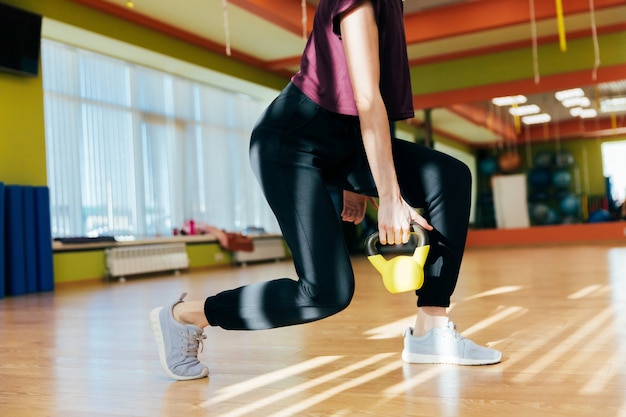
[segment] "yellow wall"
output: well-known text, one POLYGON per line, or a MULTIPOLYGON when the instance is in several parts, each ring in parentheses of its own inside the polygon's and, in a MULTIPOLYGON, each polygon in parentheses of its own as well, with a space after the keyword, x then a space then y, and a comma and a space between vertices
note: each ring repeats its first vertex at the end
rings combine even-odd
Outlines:
MULTIPOLYGON (((531 155, 544 151, 554 152, 558 149, 570 152, 573 156, 575 161, 575 166, 570 170, 573 176, 574 180, 580 182, 579 189, 574 191, 589 195, 597 195, 606 193, 606 188, 603 170, 601 147, 602 143, 609 141, 626 141, 626 136, 608 138, 570 140, 564 141, 558 144, 554 141, 535 144, 531 148, 531 155)), ((522 156, 522 162, 524 166, 530 166, 526 161, 526 149, 520 148, 520 152, 522 156)))
MULTIPOLYGON (((514 81, 534 79, 532 48, 521 48, 487 55, 466 57, 421 65, 411 69, 412 86, 414 95, 425 94, 514 81)), ((558 42, 538 46, 538 63, 541 76, 545 76, 586 70, 590 71, 589 85, 593 83, 591 79, 591 70, 594 64, 593 45, 590 38, 568 40, 568 52, 560 52, 558 42)), ((598 36, 598 41, 601 53, 602 66, 607 67, 626 63, 626 31, 598 36)))
POLYGON ((31 185, 43 186, 47 184, 44 126, 43 95, 41 77, 27 77, 0 72, 0 181, 8 184, 31 185))
POLYGON ((54 255, 54 271, 55 283, 60 283, 92 279, 98 279, 105 276, 105 259, 104 250, 91 250, 89 251, 56 252, 54 255))
MULTIPOLYGON (((106 276, 106 261, 104 249, 93 249, 95 250, 72 251, 59 251, 54 254, 54 274, 56 283, 62 283, 93 279, 100 279, 106 276)), ((230 265, 233 259, 231 252, 223 251, 217 243, 194 243, 186 245, 187 255, 190 261, 190 268, 214 267, 217 266, 230 265)))
POLYGON ((233 260, 232 253, 222 250, 220 246, 216 243, 204 243, 202 244, 187 244, 186 247, 187 253, 190 260, 190 268, 205 267, 230 264, 233 260))

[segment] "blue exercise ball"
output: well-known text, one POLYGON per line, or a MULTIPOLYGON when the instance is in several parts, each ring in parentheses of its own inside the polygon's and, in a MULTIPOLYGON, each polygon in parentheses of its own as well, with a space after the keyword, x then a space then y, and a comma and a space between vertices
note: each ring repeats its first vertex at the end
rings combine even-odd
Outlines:
POLYGON ((574 193, 568 193, 560 198, 559 203, 560 211, 563 215, 568 216, 574 216, 578 214, 580 209, 580 200, 574 193))
POLYGON ((609 212, 607 210, 603 209, 598 209, 589 214, 588 221, 588 222, 593 223, 603 222, 607 222, 611 220, 611 216, 609 212))
POLYGON ((568 168, 573 166, 575 161, 573 156, 572 153, 566 150, 561 150, 555 154, 555 164, 557 167, 564 168, 568 168))
POLYGON ((543 225, 547 225, 554 224, 558 223, 559 219, 556 211, 545 203, 534 203, 536 204, 531 204, 529 212, 531 218, 534 224, 543 225))
POLYGON ((486 176, 490 176, 494 174, 498 171, 498 160, 494 157, 485 157, 479 161, 478 165, 478 169, 481 174, 486 176))
POLYGON ((567 188, 571 185, 572 177, 569 171, 565 169, 559 169, 554 171, 552 175, 552 182, 555 187, 563 188, 567 188))
POLYGON ((544 202, 544 201, 548 200, 550 196, 547 192, 543 191, 535 191, 531 193, 530 193, 528 197, 528 201, 532 203, 544 202))
POLYGON ((535 155, 533 159, 535 167, 542 168, 549 168, 552 166, 553 162, 553 155, 551 152, 545 151, 540 151, 535 155))
POLYGON ((528 177, 528 182, 531 187, 535 189, 543 189, 547 188, 551 186, 552 180, 551 175, 549 170, 544 168, 535 168, 529 172, 528 177))

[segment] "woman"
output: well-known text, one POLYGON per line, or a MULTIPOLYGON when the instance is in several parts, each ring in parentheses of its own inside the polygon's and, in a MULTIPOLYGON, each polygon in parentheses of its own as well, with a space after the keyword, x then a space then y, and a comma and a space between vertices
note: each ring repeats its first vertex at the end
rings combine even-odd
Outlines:
POLYGON ((467 167, 453 158, 419 145, 391 138, 390 121, 414 117, 401 0, 320 0, 312 31, 303 54, 300 70, 261 117, 252 134, 250 149, 251 163, 293 255, 298 279, 282 278, 226 291, 199 301, 182 303, 182 299, 171 305, 154 309, 150 316, 164 371, 174 379, 194 379, 206 376, 209 370, 197 360, 197 350, 206 326, 237 330, 256 330, 299 324, 321 319, 341 311, 349 305, 354 291, 354 278, 349 256, 341 231, 341 220, 358 223, 363 219, 367 201, 378 196, 378 227, 380 244, 407 243, 411 224, 415 222, 429 231, 431 248, 423 286, 418 292, 418 311, 415 326, 405 332, 403 360, 415 363, 491 364, 501 361, 501 352, 479 346, 457 334, 445 313, 457 281, 468 227, 471 177, 467 167), (329 191, 330 185, 343 189, 343 209, 340 220, 337 215, 329 191), (424 218, 413 207, 423 207, 424 218))

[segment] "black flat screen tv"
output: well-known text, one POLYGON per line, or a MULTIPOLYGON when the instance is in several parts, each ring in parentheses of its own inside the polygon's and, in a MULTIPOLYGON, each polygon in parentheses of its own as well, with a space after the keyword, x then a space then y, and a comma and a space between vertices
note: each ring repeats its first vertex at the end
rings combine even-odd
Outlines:
POLYGON ((42 17, 37 14, 7 5, 0 4, 0 70, 22 75, 33 76, 37 76, 39 67, 41 36, 42 17))

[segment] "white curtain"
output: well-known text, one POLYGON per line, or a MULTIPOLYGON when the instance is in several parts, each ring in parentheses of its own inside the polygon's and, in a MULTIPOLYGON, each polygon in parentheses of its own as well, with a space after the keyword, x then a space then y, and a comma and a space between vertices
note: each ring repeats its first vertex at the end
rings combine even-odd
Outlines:
POLYGON ((42 43, 42 55, 48 183, 51 194, 52 231, 54 237, 107 235, 141 237, 169 235, 186 220, 192 219, 230 230, 242 230, 250 226, 263 228, 268 232, 278 232, 278 226, 249 167, 248 152, 250 134, 256 120, 267 104, 240 93, 229 91, 44 39, 42 43))

